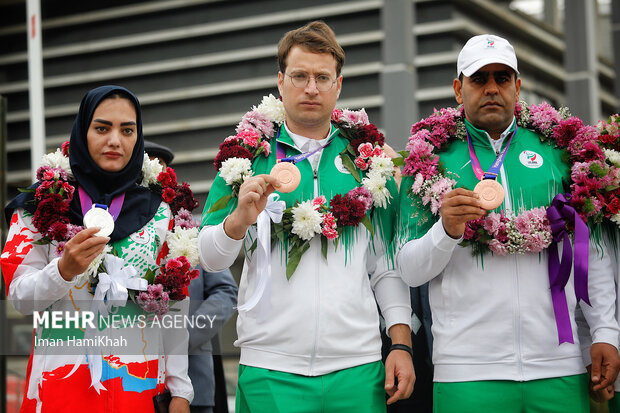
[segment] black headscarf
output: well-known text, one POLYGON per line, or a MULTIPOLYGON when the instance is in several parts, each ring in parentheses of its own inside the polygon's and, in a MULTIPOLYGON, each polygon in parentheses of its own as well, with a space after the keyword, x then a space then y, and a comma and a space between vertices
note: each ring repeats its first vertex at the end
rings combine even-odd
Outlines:
MULTIPOLYGON (((125 193, 124 202, 113 231, 110 237, 112 241, 123 239, 144 226, 155 214, 161 201, 161 196, 138 184, 141 174, 144 155, 144 141, 142 127, 141 109, 137 97, 131 92, 123 87, 109 85, 96 88, 87 93, 83 98, 71 132, 69 151, 69 158, 72 172, 77 182, 76 189, 69 213, 69 218, 73 224, 82 225, 82 213, 77 185, 84 189, 94 202, 109 205, 116 195, 125 193), (87 133, 94 111, 103 100, 115 93, 130 100, 134 105, 136 112, 137 138, 130 161, 120 172, 108 172, 99 167, 89 154, 87 139, 87 133)), ((7 222, 15 209, 21 207, 34 213, 33 197, 34 193, 22 193, 11 202, 5 210, 7 222)))

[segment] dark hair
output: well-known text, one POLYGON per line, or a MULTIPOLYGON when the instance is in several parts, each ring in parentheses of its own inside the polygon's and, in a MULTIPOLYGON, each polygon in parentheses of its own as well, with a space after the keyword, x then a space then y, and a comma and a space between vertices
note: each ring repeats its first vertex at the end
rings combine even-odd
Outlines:
POLYGON ((278 63, 280 72, 285 73, 287 64, 286 60, 291 49, 295 46, 299 46, 313 53, 328 53, 332 55, 336 61, 336 75, 340 76, 341 70, 345 61, 345 55, 344 51, 337 41, 334 32, 328 25, 321 21, 313 21, 300 28, 287 32, 278 43, 278 63))

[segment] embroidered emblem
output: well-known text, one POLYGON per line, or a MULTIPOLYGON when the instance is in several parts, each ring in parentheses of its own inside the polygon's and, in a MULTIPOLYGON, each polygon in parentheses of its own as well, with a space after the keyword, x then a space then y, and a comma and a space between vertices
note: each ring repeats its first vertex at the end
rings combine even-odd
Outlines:
POLYGON ((340 154, 334 159, 334 163, 337 169, 342 173, 346 174, 350 174, 350 173, 343 164, 340 154))
POLYGON ((149 243, 150 239, 150 237, 149 232, 145 229, 140 230, 142 231, 136 232, 130 235, 130 239, 136 243, 142 245, 149 243))
POLYGON ((521 163, 525 166, 529 168, 533 168, 533 169, 541 167, 543 164, 543 160, 542 156, 535 152, 526 150, 520 154, 519 159, 521 163))

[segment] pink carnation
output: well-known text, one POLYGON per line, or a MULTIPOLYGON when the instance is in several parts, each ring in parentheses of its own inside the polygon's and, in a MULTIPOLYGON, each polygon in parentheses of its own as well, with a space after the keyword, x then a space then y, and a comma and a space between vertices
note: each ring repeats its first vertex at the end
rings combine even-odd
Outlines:
POLYGON ((327 202, 326 199, 327 198, 323 195, 321 195, 313 199, 312 204, 315 210, 318 209, 327 202))
POLYGON ((244 144, 249 146, 255 148, 258 146, 258 142, 260 138, 260 136, 258 132, 254 130, 250 130, 246 129, 238 133, 237 137, 242 140, 244 144))
POLYGON ((331 115, 331 119, 335 122, 340 122, 342 119, 343 111, 339 109, 334 109, 331 115))
POLYGON ((562 119, 560 115, 555 108, 554 108, 546 102, 544 102, 539 105, 531 105, 529 109, 530 109, 530 121, 535 128, 542 131, 546 131, 556 124, 558 124, 562 119))
POLYGON ((270 138, 273 137, 274 133, 273 123, 262 113, 256 110, 253 110, 246 113, 243 117, 241 121, 237 126, 236 131, 238 135, 244 130, 251 130, 270 138))
POLYGON ((362 170, 367 170, 369 166, 369 163, 365 161, 362 157, 357 157, 354 162, 356 166, 362 170))
POLYGON ((373 147, 371 143, 366 142, 359 145, 358 150, 359 153, 361 158, 367 158, 373 155, 373 147))
POLYGON ((260 145, 263 149, 265 154, 265 156, 269 156, 269 155, 271 152, 271 146, 269 142, 264 140, 260 142, 260 145))

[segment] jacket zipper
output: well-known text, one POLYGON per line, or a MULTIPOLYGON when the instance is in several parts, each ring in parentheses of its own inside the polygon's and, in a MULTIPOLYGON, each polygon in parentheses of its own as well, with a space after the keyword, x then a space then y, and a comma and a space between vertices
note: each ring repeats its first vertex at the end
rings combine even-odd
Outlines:
MULTIPOLYGON (((309 371, 310 376, 314 375, 314 365, 318 348, 318 344, 320 308, 320 282, 319 275, 321 254, 319 249, 315 258, 316 265, 315 278, 316 293, 315 298, 315 329, 313 349, 310 362, 309 371)), ((314 189, 313 193, 315 199, 318 195, 318 166, 316 170, 313 167, 313 181, 314 189)))

